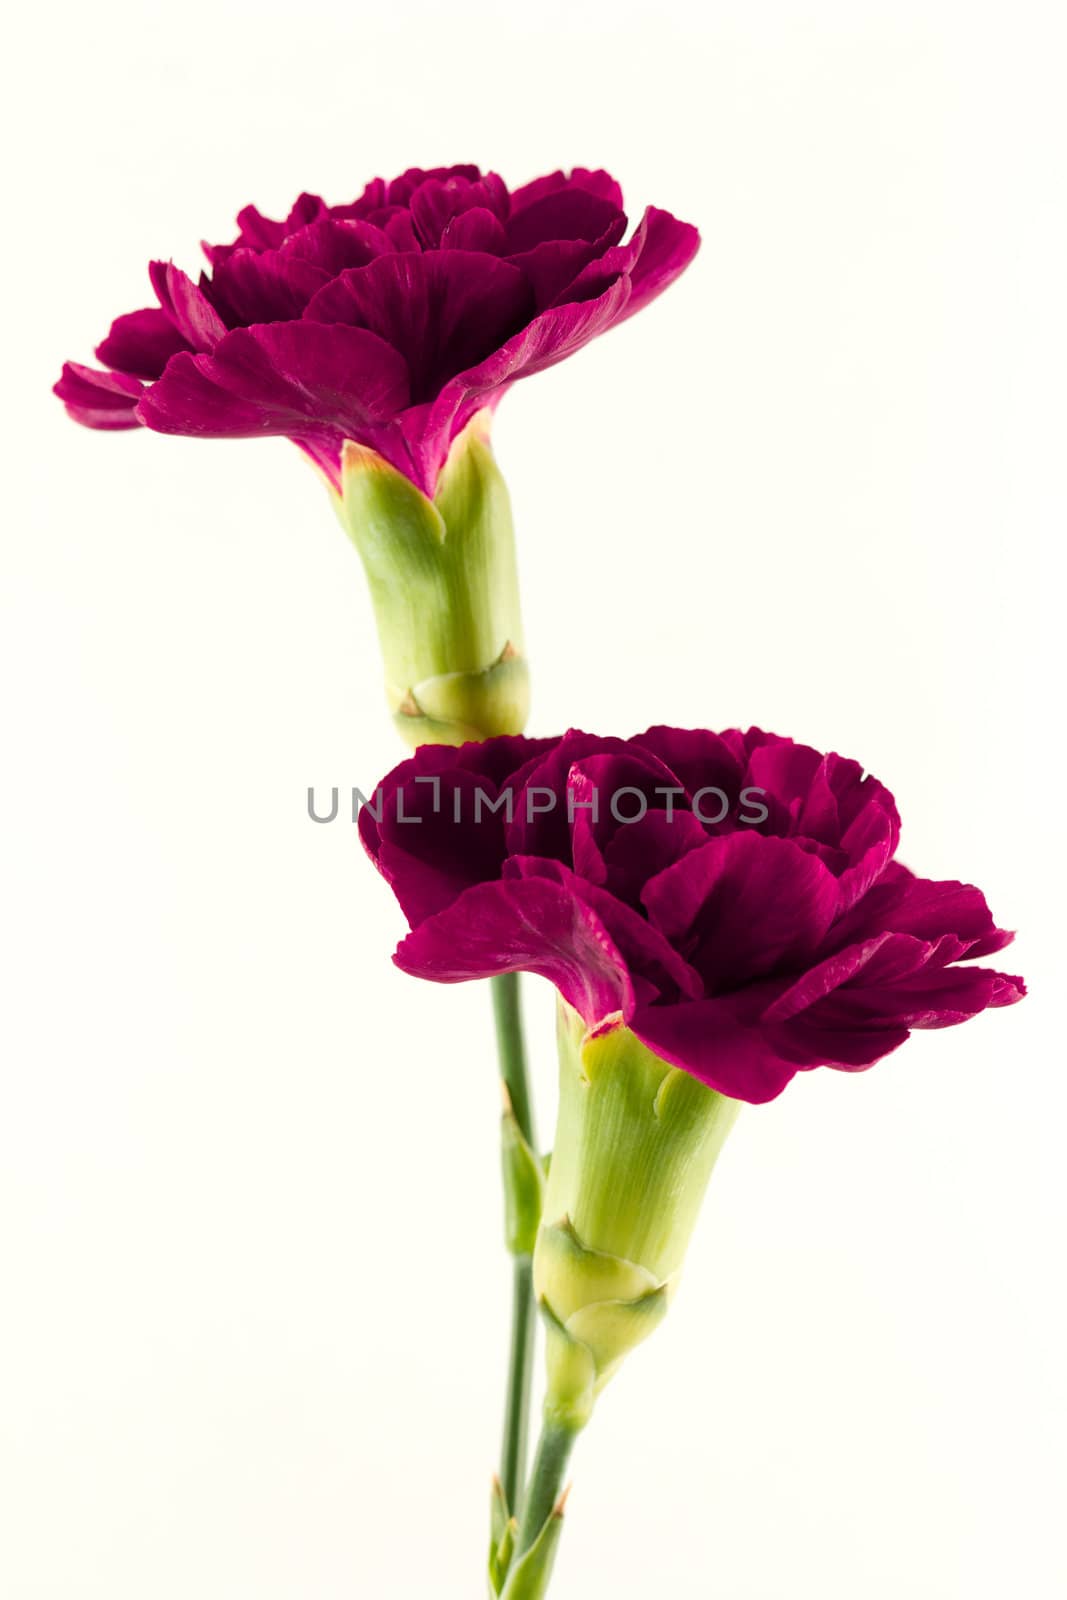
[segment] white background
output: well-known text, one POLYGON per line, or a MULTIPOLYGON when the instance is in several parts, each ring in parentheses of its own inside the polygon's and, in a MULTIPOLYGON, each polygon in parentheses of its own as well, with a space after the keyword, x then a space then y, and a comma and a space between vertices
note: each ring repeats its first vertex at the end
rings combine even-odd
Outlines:
MULTIPOLYGON (((739 1600, 1047 1599, 1064 1593, 1062 874, 1061 543, 1065 406, 1064 27, 1056 4, 617 4, 473 5, 190 3, 154 11, 107 1, 20 12, 8 66, 4 366, 3 1078, 0 1111, 0 1591, 7 1600, 310 1600, 481 1595, 486 1491, 497 1448, 508 1273, 499 1238, 494 1071, 484 992, 421 986, 389 965, 401 915, 344 827, 309 823, 306 786, 371 785, 396 758, 361 573, 310 470, 284 441, 228 444, 79 431, 48 393, 64 356, 86 360, 114 314, 148 302, 146 260, 171 255, 189 269, 248 199, 277 214, 306 186, 337 202, 408 164, 476 160, 517 183, 560 164, 607 164, 623 181, 633 214, 652 201, 700 223, 705 247, 687 277, 650 311, 504 401, 495 437, 517 510, 537 731, 758 723, 860 758, 898 794, 906 861, 928 875, 976 880, 1020 940, 1004 961, 1033 985, 1025 1004, 912 1042, 866 1076, 814 1073, 742 1119, 717 1170, 676 1310, 609 1390, 579 1454, 555 1593, 739 1600)), ((553 1102, 550 992, 527 988, 546 1138, 553 1102)))

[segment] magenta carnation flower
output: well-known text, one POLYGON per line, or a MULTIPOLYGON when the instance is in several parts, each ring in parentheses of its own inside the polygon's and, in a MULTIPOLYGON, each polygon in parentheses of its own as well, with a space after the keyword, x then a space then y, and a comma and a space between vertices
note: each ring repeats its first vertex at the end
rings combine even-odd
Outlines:
POLYGON ((855 762, 753 729, 722 734, 657 727, 627 741, 571 732, 561 739, 500 738, 455 749, 424 747, 392 772, 359 816, 363 844, 393 889, 412 929, 394 957, 401 969, 443 983, 526 969, 549 978, 591 1031, 624 1023, 654 1053, 728 1096, 758 1103, 777 1096, 797 1071, 825 1065, 849 1071, 866 1068, 902 1044, 912 1029, 944 1027, 1022 998, 1023 981, 970 963, 1007 945, 1013 936, 995 926, 981 891, 964 884, 923 879, 893 860, 900 828, 892 795, 855 762))
POLYGON ((339 485, 342 444, 350 438, 377 451, 431 496, 451 442, 480 408, 493 406, 512 383, 555 364, 651 301, 687 266, 699 244, 696 229, 650 207, 628 240, 620 186, 604 171, 556 172, 510 192, 499 177, 471 165, 406 172, 391 182, 373 179, 356 202, 332 207, 304 193, 284 221, 272 221, 250 206, 239 215, 240 234, 231 245, 204 247, 212 268, 195 283, 173 264, 153 262, 148 272, 159 304, 118 317, 96 354, 108 372, 68 362, 55 389, 75 421, 103 430, 146 426, 164 433, 210 437, 289 436, 339 485))

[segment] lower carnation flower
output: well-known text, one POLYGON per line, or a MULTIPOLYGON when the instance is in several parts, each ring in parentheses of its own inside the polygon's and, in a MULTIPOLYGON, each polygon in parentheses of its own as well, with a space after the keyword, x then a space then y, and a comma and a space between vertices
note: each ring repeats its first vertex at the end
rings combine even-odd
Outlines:
POLYGON ((713 732, 656 727, 627 741, 572 731, 558 739, 499 738, 454 749, 425 747, 389 774, 359 820, 364 845, 396 894, 412 928, 394 957, 403 970, 434 981, 455 982, 524 969, 548 977, 591 1034, 624 1025, 656 1056, 731 1098, 760 1103, 778 1095, 798 1071, 825 1065, 850 1072, 867 1068, 902 1044, 913 1029, 945 1027, 1022 998, 1023 980, 974 963, 1008 945, 1013 935, 996 927, 981 891, 966 884, 921 878, 894 859, 899 837, 898 814, 890 792, 854 761, 754 729, 713 732))

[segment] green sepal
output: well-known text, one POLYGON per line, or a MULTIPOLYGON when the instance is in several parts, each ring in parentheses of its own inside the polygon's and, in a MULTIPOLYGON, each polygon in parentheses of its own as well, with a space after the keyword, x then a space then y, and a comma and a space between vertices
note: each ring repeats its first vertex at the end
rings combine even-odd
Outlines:
POLYGON ((571 1315, 566 1326, 572 1337, 582 1342, 591 1352, 597 1372, 596 1393, 598 1394, 626 1355, 651 1334, 666 1315, 671 1292, 671 1285, 664 1285, 633 1300, 606 1300, 584 1306, 571 1315))
POLYGON ((658 1287, 657 1281, 647 1269, 615 1256, 588 1249, 579 1240, 569 1219, 565 1217, 559 1223, 544 1226, 538 1242, 538 1292, 551 1306, 556 1317, 566 1323, 581 1306, 606 1300, 633 1300, 658 1287))
POLYGON ((584 1427, 592 1413, 597 1391, 597 1369, 592 1350, 573 1335, 555 1315, 550 1305, 541 1299, 540 1306, 546 1334, 545 1353, 547 1379, 544 1412, 546 1419, 578 1431, 584 1427))
POLYGON ((514 644, 509 640, 497 661, 481 672, 450 672, 412 684, 394 709, 394 722, 407 743, 414 745, 431 742, 457 744, 517 731, 525 725, 530 696, 529 673, 525 659, 516 653, 514 644))
POLYGON ((491 1491, 490 1522, 491 1541, 495 1550, 503 1538, 510 1518, 510 1511, 500 1478, 494 1475, 491 1491))
POLYGON ((334 497, 340 520, 361 557, 370 590, 385 670, 387 699, 397 727, 410 745, 428 742, 455 744, 523 730, 529 703, 528 674, 524 657, 513 527, 507 490, 488 443, 489 412, 482 412, 455 438, 432 499, 375 451, 348 440, 343 450, 341 494, 334 497))
POLYGON ((499 1595, 505 1584, 518 1533, 518 1524, 516 1518, 509 1518, 502 1527, 498 1538, 492 1538, 490 1547, 488 1569, 492 1595, 499 1595))
POLYGON ((511 1567, 503 1594, 503 1600, 540 1600, 547 1592, 562 1532, 564 1495, 546 1520, 533 1544, 511 1567))
POLYGON ((590 1398, 579 1382, 587 1371, 574 1346, 587 1353, 593 1367, 592 1398, 596 1397, 624 1357, 653 1331, 667 1311, 673 1283, 659 1284, 648 1270, 635 1263, 584 1247, 567 1218, 560 1223, 543 1227, 538 1239, 537 1279, 543 1314, 558 1347, 549 1353, 550 1366, 549 1391, 568 1417, 582 1413, 590 1398))
POLYGON ((523 1134, 509 1102, 503 1114, 501 1126, 501 1149, 505 1210, 505 1232, 507 1248, 512 1255, 532 1255, 535 1246, 542 1213, 545 1179, 541 1163, 523 1134))

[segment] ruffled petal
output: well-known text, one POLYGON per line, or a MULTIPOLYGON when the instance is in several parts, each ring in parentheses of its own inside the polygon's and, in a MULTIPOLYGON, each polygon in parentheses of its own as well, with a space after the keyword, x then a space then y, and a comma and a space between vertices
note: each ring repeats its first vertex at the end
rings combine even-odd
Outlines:
POLYGON ((100 430, 118 430, 139 427, 140 421, 135 409, 145 387, 138 379, 114 372, 106 372, 69 362, 64 364, 60 380, 54 386, 53 391, 64 404, 71 418, 84 426, 100 430))
POLYGON ((161 307, 185 340, 189 348, 202 353, 211 351, 226 332, 226 325, 201 288, 172 263, 153 261, 149 267, 149 275, 161 307))
MULTIPOLYGON (((531 285, 538 312, 568 300, 567 289, 590 264, 598 260, 621 236, 625 229, 625 218, 620 215, 615 223, 596 240, 550 241, 539 244, 529 250, 509 254, 507 259, 522 270, 531 285)), ((577 293, 575 299, 588 298, 577 293)))
POLYGON ((633 989, 624 959, 595 913, 580 899, 556 883, 540 878, 502 880, 471 887, 446 909, 415 928, 399 946, 394 959, 403 971, 438 982, 457 982, 523 970, 548 978, 591 1028, 615 1013, 628 1017, 633 1007, 633 989))
POLYGON ((223 318, 231 327, 298 319, 315 293, 331 280, 324 268, 301 256, 281 250, 254 251, 243 249, 235 252, 215 268, 210 285, 210 299, 223 318))
POLYGON ((497 174, 487 174, 485 178, 473 181, 460 177, 426 180, 413 191, 409 204, 416 232, 424 248, 435 249, 440 246, 443 234, 453 220, 475 209, 482 210, 499 222, 508 215, 508 198, 506 189, 497 174))
POLYGON ((212 264, 218 264, 240 249, 266 250, 278 248, 288 235, 306 226, 327 213, 328 209, 320 196, 304 192, 298 198, 284 221, 277 221, 267 217, 251 204, 238 213, 239 235, 231 245, 203 245, 205 254, 212 264))
POLYGON ((768 1018, 799 1012, 801 999, 807 1003, 807 1020, 819 1026, 928 1028, 952 1025, 994 1005, 1005 1005, 1021 998, 1025 990, 1021 981, 983 968, 948 965, 957 959, 962 944, 951 932, 931 941, 900 933, 886 933, 876 937, 821 964, 768 1010, 768 1018), (847 970, 852 955, 852 970, 847 970))
POLYGON ((573 764, 583 756, 598 753, 626 754, 628 747, 625 740, 599 737, 572 728, 537 762, 526 768, 523 786, 507 838, 509 853, 561 860, 572 866, 570 807, 567 800, 568 780, 573 764))
POLYGON ((494 403, 507 387, 570 357, 620 319, 629 293, 628 280, 621 279, 595 301, 544 311, 479 364, 459 373, 434 400, 425 414, 404 429, 423 484, 434 484, 452 440, 480 407, 494 403))
POLYGON ((932 963, 905 980, 881 987, 867 987, 855 981, 836 992, 832 1000, 813 1010, 811 1022, 828 1020, 831 1014, 838 1025, 850 1022, 866 1026, 935 1029, 956 1025, 987 1009, 1015 1003, 1025 995, 1025 986, 1021 979, 980 967, 943 967, 932 963))
POLYGON ((989 1008, 1014 1003, 1026 993, 1022 980, 985 969, 946 965, 958 955, 962 942, 951 932, 931 941, 883 931, 820 962, 766 1007, 761 1021, 786 1043, 785 1050, 805 1067, 825 1065, 856 1071, 874 1064, 905 1040, 912 1029, 939 1028, 958 1024, 989 1008))
POLYGON ((858 927, 867 932, 882 931, 913 935, 924 940, 936 940, 951 932, 963 942, 965 958, 974 959, 999 951, 1012 942, 1015 934, 997 927, 983 894, 976 887, 954 881, 937 881, 918 877, 898 862, 891 862, 873 887, 834 932, 835 941, 852 937, 858 927))
MULTIPOLYGON (((383 858, 387 838, 417 854, 423 844, 423 835, 398 836, 397 829, 421 824, 399 822, 400 816, 420 817, 427 806, 441 816, 455 818, 456 804, 443 798, 445 784, 461 789, 461 813, 454 841, 459 845, 469 818, 484 819, 490 832, 507 827, 528 769, 534 768, 559 741, 506 735, 458 746, 423 745, 384 778, 357 817, 360 838, 368 854, 395 888, 398 881, 395 859, 390 867, 383 858), (473 805, 476 797, 465 783, 468 779, 480 786, 484 794, 494 797, 498 805, 473 805)), ((412 923, 420 919, 413 913, 417 891, 398 888, 398 897, 412 923)), ((479 843, 476 848, 479 859, 486 847, 479 843)), ((478 879, 472 874, 464 886, 478 879)))
POLYGON ((404 252, 419 253, 421 248, 410 212, 403 208, 387 208, 380 213, 374 214, 371 220, 381 227, 397 251, 404 252))
POLYGON ((507 246, 506 232, 498 217, 490 210, 479 207, 463 212, 447 224, 440 237, 440 247, 444 249, 460 249, 500 256, 505 253, 507 246))
POLYGON ((651 919, 699 971, 710 993, 720 994, 805 963, 819 947, 837 907, 837 884, 831 872, 815 857, 788 840, 767 838, 752 832, 740 832, 713 839, 649 881, 641 894, 651 919))
POLYGON ((883 1060, 909 1039, 910 1031, 902 1027, 871 1027, 847 1028, 839 1026, 822 1027, 810 1016, 804 1016, 773 1034, 784 1059, 792 1060, 801 1071, 822 1067, 851 1072, 864 1071, 883 1060))
POLYGON ((534 180, 515 190, 511 197, 511 213, 515 214, 529 208, 532 204, 548 195, 572 188, 585 191, 621 210, 623 206, 622 186, 605 170, 576 167, 569 174, 559 170, 534 180))
MULTIPOLYGON (((639 827, 651 812, 666 816, 665 806, 677 786, 674 774, 653 755, 628 743, 624 751, 592 754, 576 758, 566 778, 568 817, 571 822, 571 852, 576 870, 591 881, 607 885, 617 894, 623 887, 612 874, 607 853, 617 837, 639 827)), ((632 867, 643 868, 637 888, 654 872, 670 864, 683 851, 671 852, 666 852, 658 860, 631 849, 632 867)), ((650 842, 655 835, 647 831, 639 837, 650 842)), ((693 818, 703 843, 707 836, 693 818)), ((670 822, 664 824, 668 830, 674 826, 673 808, 670 822)))
POLYGON ((750 1103, 766 1103, 781 1093, 798 1070, 798 1064, 787 1056, 773 1036, 746 1020, 732 997, 688 1001, 673 1005, 638 1006, 628 1026, 650 1050, 719 1092, 750 1103))
POLYGON ((480 167, 472 164, 460 164, 449 166, 441 166, 429 169, 410 168, 387 184, 385 194, 385 204, 407 207, 416 189, 431 179, 440 181, 456 178, 472 183, 482 178, 480 167))
POLYGON ((600 293, 621 275, 630 280, 631 290, 622 321, 634 314, 660 295, 688 266, 699 249, 700 236, 695 228, 656 208, 649 207, 629 242, 607 251, 583 271, 557 301, 584 300, 600 293))
POLYGON ((631 317, 656 298, 679 277, 695 257, 700 245, 700 235, 696 228, 655 207, 648 207, 636 232, 635 241, 640 240, 634 265, 623 269, 630 276, 632 288, 625 312, 625 318, 631 317))
POLYGON ((148 308, 121 316, 113 322, 109 334, 95 350, 95 355, 106 366, 130 376, 150 380, 160 377, 171 356, 191 347, 160 308, 148 308))
POLYGON ((506 856, 504 812, 496 810, 499 788, 486 775, 473 773, 454 763, 450 769, 412 776, 379 801, 380 816, 375 825, 375 861, 392 888, 410 926, 416 926, 445 908, 470 886, 499 877, 506 856))
POLYGON ((710 790, 717 789, 740 802, 744 778, 744 769, 735 752, 724 737, 706 730, 687 730, 657 724, 630 741, 635 745, 652 753, 674 773, 688 803, 692 804, 703 789, 709 791, 706 803, 701 801, 708 816, 715 814, 710 790))
POLYGON ((452 375, 495 348, 525 316, 529 308, 529 290, 521 271, 496 258, 460 250, 382 256, 364 267, 344 272, 315 295, 307 309, 307 320, 336 322, 371 329, 404 355, 410 369, 413 402, 431 399, 452 375))
POLYGON ((643 1004, 658 999, 696 998, 703 995, 703 985, 699 975, 652 924, 608 891, 583 879, 559 862, 533 857, 510 857, 504 869, 506 876, 546 878, 558 883, 596 913, 625 961, 639 1002, 643 1004))
MULTIPOLYGON (((875 958, 891 936, 880 932, 867 940, 847 947, 813 966, 798 979, 778 994, 763 1014, 763 1020, 770 1022, 786 1022, 799 1015, 855 977, 875 958)), ((921 960, 922 950, 916 950, 908 967, 909 972, 921 960)))
POLYGON ((825 756, 807 746, 763 735, 749 750, 746 782, 767 791, 770 816, 765 831, 813 841, 821 858, 834 865, 839 885, 839 914, 846 912, 884 871, 899 841, 899 819, 892 795, 875 778, 864 775, 861 765, 832 753, 825 756))
POLYGON ((407 370, 402 357, 385 342, 365 330, 307 322, 294 322, 231 331, 211 355, 174 357, 161 379, 144 395, 139 409, 142 422, 159 432, 208 437, 249 437, 279 434, 294 437, 359 438, 361 433, 393 416, 408 404, 407 370))
POLYGON ((284 222, 278 223, 271 222, 251 206, 239 213, 238 221, 242 234, 239 244, 246 243, 257 249, 276 248, 291 234, 327 214, 328 209, 320 196, 304 191, 293 204, 284 222))
POLYGON ((315 222, 291 235, 280 248, 279 254, 282 259, 296 258, 308 262, 331 277, 347 269, 365 265, 379 256, 394 252, 395 244, 384 230, 368 222, 327 217, 315 222))
POLYGON ((669 813, 665 810, 651 810, 643 817, 619 828, 603 848, 606 883, 613 893, 629 904, 638 905, 642 888, 649 879, 707 842, 709 832, 691 811, 675 808, 669 813))
POLYGON ((568 188, 545 194, 511 215, 507 225, 508 248, 511 253, 528 251, 545 242, 572 240, 597 241, 610 229, 625 225, 625 216, 617 206, 581 188, 568 188))

